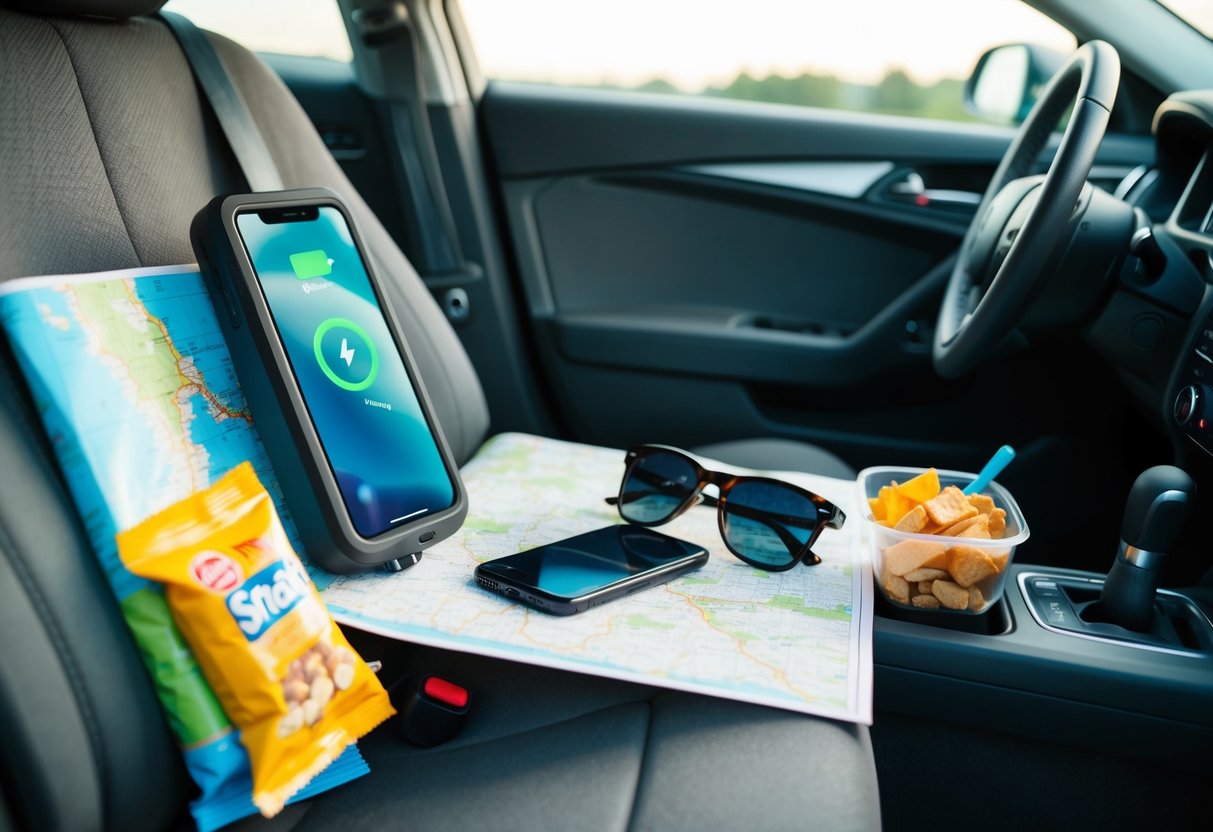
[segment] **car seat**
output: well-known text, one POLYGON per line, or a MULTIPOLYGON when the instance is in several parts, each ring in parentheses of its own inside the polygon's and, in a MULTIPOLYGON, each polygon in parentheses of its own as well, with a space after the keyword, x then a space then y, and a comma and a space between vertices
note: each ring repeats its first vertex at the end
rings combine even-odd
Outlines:
MULTIPOLYGON (((866 728, 771 709, 395 643, 364 640, 363 644, 463 682, 476 694, 475 708, 458 739, 428 752, 402 743, 386 725, 361 743, 372 774, 286 811, 272 821, 250 818, 240 827, 281 829, 486 828, 698 829, 815 827, 864 830, 880 826, 875 770, 866 728)), ((176 43, 150 0, 0 0, 0 279, 192 262, 187 230, 193 213, 215 195, 245 189, 239 171, 176 43)), ((145 671, 82 530, 7 351, 0 361, 0 628, 6 639, 0 667, 0 761, 0 829, 123 830, 187 828, 190 785, 145 671)), ((390 279, 390 292, 453 452, 462 464, 476 451, 488 429, 488 408, 474 370, 457 337, 396 245, 343 175, 291 94, 259 58, 217 35, 213 41, 246 100, 288 187, 324 185, 341 194, 360 225, 379 272, 390 279)), ((814 466, 832 464, 830 455, 801 448, 814 466)))

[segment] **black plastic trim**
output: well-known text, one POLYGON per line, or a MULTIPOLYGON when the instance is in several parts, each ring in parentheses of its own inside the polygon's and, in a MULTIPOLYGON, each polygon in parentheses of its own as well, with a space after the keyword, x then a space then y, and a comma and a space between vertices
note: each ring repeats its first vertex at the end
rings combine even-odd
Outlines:
MULTIPOLYGON (((1089 579, 1101 576, 1073 570, 1013 565, 1004 599, 1016 624, 1013 633, 992 636, 957 632, 919 623, 896 621, 877 616, 874 623, 874 657, 880 687, 881 668, 908 671, 933 690, 941 703, 957 702, 959 689, 975 684, 997 689, 1000 696, 1045 697, 1070 703, 1080 713, 1115 711, 1129 717, 1168 721, 1171 736, 1159 735, 1151 741, 1160 747, 1170 742, 1175 757, 1195 762, 1200 742, 1213 740, 1213 655, 1176 655, 1053 633, 1036 623, 1016 585, 1021 572, 1089 579)), ((886 701, 898 701, 903 694, 895 681, 881 688, 886 701)), ((1090 732, 1080 723, 1067 732, 1075 740, 1086 737, 1090 732)), ((1010 713, 1001 721, 1004 726, 1023 723, 1010 713)))

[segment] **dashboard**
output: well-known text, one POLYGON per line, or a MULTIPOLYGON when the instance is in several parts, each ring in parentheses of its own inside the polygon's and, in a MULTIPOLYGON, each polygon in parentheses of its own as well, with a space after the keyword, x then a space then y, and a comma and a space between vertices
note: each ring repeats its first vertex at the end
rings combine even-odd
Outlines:
POLYGON ((1156 165, 1127 189, 1124 199, 1137 210, 1140 223, 1127 254, 1113 265, 1115 290, 1087 331, 1088 340, 1111 361, 1136 399, 1179 448, 1197 449, 1213 457, 1213 292, 1209 292, 1213 276, 1213 91, 1177 93, 1163 102, 1156 112, 1153 126, 1157 150, 1156 165))
MULTIPOLYGON (((1158 143, 1160 160, 1167 159, 1169 177, 1177 179, 1186 176, 1183 189, 1164 226, 1165 232, 1177 245, 1206 283, 1213 274, 1213 92, 1176 94, 1161 105, 1156 116, 1154 128, 1158 143)), ((1177 361, 1171 414, 1176 430, 1205 452, 1213 456, 1213 311, 1208 303, 1202 302, 1185 349, 1177 361)))

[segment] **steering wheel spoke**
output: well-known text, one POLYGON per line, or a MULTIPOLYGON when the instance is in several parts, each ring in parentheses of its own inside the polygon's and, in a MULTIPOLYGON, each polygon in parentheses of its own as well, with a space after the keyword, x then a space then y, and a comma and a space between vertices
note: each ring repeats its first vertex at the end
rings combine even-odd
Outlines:
POLYGON ((1001 160, 964 239, 941 306, 932 355, 937 374, 951 379, 968 373, 993 352, 1021 322, 1036 285, 1054 269, 1067 234, 1073 235, 1072 219, 1102 139, 1119 84, 1120 65, 1117 51, 1104 41, 1090 41, 1077 50, 1046 87, 1001 160), (1045 176, 1029 175, 1060 118, 1070 109, 1072 115, 1045 176))

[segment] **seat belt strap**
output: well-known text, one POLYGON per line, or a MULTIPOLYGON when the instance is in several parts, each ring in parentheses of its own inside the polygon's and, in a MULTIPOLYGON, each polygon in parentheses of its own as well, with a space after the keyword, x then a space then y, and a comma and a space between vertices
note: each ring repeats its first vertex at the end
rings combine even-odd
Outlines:
POLYGON ((401 73, 397 93, 385 102, 391 130, 420 233, 418 257, 422 277, 458 274, 465 265, 455 224, 439 169, 438 157, 427 111, 424 76, 415 28, 410 22, 399 28, 400 37, 375 47, 382 52, 396 51, 401 62, 411 72, 401 73))
POLYGON ((166 23, 178 41, 196 80, 212 110, 244 176, 251 191, 256 192, 282 190, 283 184, 277 166, 261 132, 257 126, 243 97, 235 85, 220 56, 207 36, 187 18, 177 13, 162 12, 160 16, 166 23))

